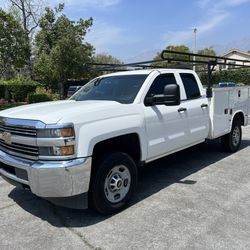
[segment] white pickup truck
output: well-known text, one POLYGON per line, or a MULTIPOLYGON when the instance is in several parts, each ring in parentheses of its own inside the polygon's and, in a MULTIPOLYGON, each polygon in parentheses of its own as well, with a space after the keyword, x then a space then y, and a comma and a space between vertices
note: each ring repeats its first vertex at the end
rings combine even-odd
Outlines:
POLYGON ((152 69, 115 73, 102 76, 90 81, 68 100, 28 105, 10 109, 0 112, 0 173, 4 179, 15 185, 28 189, 37 196, 47 199, 58 205, 80 209, 88 207, 88 202, 99 212, 105 214, 112 213, 119 210, 128 202, 136 188, 138 167, 146 163, 202 142, 206 139, 220 138, 224 148, 231 152, 237 151, 240 145, 242 133, 241 126, 246 126, 249 121, 250 104, 249 100, 250 87, 217 88, 212 90, 213 98, 207 98, 203 87, 196 73, 192 70, 174 69, 152 69))

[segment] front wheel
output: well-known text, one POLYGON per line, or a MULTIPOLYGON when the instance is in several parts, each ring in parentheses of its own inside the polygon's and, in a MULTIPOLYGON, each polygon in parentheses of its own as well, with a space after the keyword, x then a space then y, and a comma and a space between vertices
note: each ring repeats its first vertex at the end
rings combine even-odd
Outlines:
POLYGON ((237 120, 233 122, 232 128, 230 133, 221 137, 221 140, 222 146, 226 151, 234 153, 235 152, 239 149, 241 143, 242 135, 241 122, 238 120, 237 120))
POLYGON ((92 205, 94 209, 103 214, 110 214, 118 211, 123 208, 131 197, 135 189, 137 182, 137 168, 132 158, 128 155, 124 153, 120 152, 115 152, 109 154, 101 159, 95 168, 95 172, 92 180, 90 193, 91 197, 92 205))

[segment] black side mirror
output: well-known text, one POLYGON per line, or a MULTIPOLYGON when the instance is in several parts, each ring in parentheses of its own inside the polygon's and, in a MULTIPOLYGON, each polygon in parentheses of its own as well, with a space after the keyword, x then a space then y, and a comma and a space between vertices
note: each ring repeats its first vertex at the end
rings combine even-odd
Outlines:
POLYGON ((170 85, 166 85, 164 89, 164 94, 160 95, 148 96, 145 100, 145 104, 146 106, 163 105, 172 106, 179 105, 180 103, 180 90, 179 85, 175 84, 168 84, 170 85))
POLYGON ((166 85, 164 89, 164 95, 166 99, 165 101, 165 105, 170 106, 175 106, 180 105, 180 89, 179 85, 175 84, 168 84, 170 85, 166 85))

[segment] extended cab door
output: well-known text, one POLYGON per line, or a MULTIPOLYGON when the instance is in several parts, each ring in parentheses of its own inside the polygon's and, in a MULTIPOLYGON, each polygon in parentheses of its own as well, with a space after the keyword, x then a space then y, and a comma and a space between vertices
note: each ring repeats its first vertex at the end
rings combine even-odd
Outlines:
MULTIPOLYGON (((182 111, 182 102, 181 105, 175 106, 158 105, 150 106, 144 106, 145 117, 146 127, 148 142, 148 160, 151 160, 160 156, 170 153, 183 147, 187 145, 188 141, 187 142, 188 126, 187 117, 186 113, 182 111)), ((176 78, 173 73, 168 73, 166 74, 162 74, 157 76, 151 85, 146 95, 147 96, 162 94, 164 93, 164 87, 168 84, 177 84, 176 78)), ((184 92, 183 86, 180 86, 181 90, 181 98, 184 98, 183 94, 184 92)))
POLYGON ((202 86, 197 76, 192 73, 180 73, 179 76, 183 84, 185 90, 186 96, 186 100, 183 100, 183 105, 187 111, 185 111, 187 118, 188 122, 189 132, 187 138, 189 146, 190 145, 197 143, 204 140, 208 136, 210 123, 209 122, 209 113, 208 100, 202 90, 202 86))

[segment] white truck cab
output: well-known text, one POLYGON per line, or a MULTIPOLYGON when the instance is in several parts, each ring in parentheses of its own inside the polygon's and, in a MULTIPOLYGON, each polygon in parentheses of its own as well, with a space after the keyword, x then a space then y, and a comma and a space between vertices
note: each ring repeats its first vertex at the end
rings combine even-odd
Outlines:
POLYGON ((62 206, 82 209, 88 207, 88 202, 99 212, 105 214, 112 213, 124 207, 136 189, 138 166, 202 142, 207 139, 221 138, 222 144, 225 149, 231 152, 237 151, 240 146, 242 133, 241 126, 245 126, 249 123, 250 87, 234 87, 213 89, 213 98, 208 98, 197 74, 193 70, 175 69, 153 69, 121 72, 106 75, 96 78, 84 86, 68 100, 28 105, 10 109, 0 112, 0 173, 3 178, 15 185, 28 189, 37 196, 42 197, 62 206))

